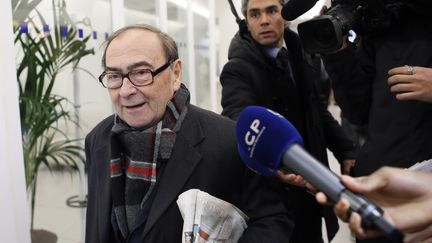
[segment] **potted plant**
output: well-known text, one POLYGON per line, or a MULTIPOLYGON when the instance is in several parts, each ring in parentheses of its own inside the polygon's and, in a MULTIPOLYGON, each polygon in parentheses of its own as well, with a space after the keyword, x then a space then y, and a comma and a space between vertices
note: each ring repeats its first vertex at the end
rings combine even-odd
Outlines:
MULTIPOLYGON (((87 55, 94 54, 94 50, 86 47, 90 35, 80 39, 76 38, 77 29, 70 21, 54 25, 51 31, 41 30, 38 26, 47 26, 44 18, 35 8, 42 0, 12 0, 15 23, 24 21, 32 26, 33 34, 23 30, 17 23, 14 27, 15 44, 20 52, 18 58, 17 74, 19 87, 19 99, 23 144, 26 183, 31 205, 31 229, 33 229, 33 221, 38 170, 42 164, 50 168, 54 165, 65 166, 77 170, 77 163, 84 162, 83 149, 75 140, 69 139, 66 133, 59 129, 59 122, 76 123, 73 114, 66 107, 72 103, 64 97, 51 93, 59 72, 68 67, 76 68, 80 60, 87 55), (30 17, 30 13, 36 13, 34 17, 30 17)), ((53 0, 54 23, 60 23, 60 16, 67 16, 65 0, 53 0)))

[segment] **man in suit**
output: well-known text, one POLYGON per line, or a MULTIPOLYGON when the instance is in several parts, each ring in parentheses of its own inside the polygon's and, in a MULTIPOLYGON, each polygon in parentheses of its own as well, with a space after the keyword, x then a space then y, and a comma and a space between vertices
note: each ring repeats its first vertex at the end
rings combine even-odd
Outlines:
MULTIPOLYGON (((305 147, 310 153, 328 167, 326 146, 332 151, 340 163, 343 170, 347 173, 353 164, 354 143, 348 139, 341 128, 324 106, 319 102, 316 87, 321 75, 321 70, 307 63, 297 34, 287 28, 287 23, 281 16, 281 10, 284 4, 284 0, 242 0, 242 12, 246 19, 246 29, 241 25, 240 32, 236 34, 231 43, 228 56, 229 60, 223 69, 220 78, 222 86, 222 114, 236 120, 240 113, 246 106, 255 105, 263 106, 278 112, 292 122, 299 131, 305 142, 305 147)), ((287 206, 293 209, 295 220, 295 229, 290 242, 299 242, 318 243, 323 242, 321 231, 321 217, 325 217, 329 240, 333 237, 338 229, 336 217, 330 208, 324 209, 315 201, 313 196, 309 194, 303 189, 305 182, 299 175, 279 173, 278 176, 285 182, 290 184, 284 194, 287 206)))
POLYGON ((101 122, 86 136, 86 157, 88 165, 88 203, 86 225, 86 243, 130 242, 173 243, 182 241, 182 230, 183 220, 176 201, 181 193, 190 189, 199 189, 236 206, 249 217, 248 226, 239 242, 287 242, 293 227, 289 216, 279 196, 279 190, 271 180, 259 176, 250 171, 241 161, 236 149, 234 122, 221 116, 189 104, 189 93, 186 87, 181 84, 182 63, 178 56, 176 43, 171 37, 155 28, 147 25, 136 25, 123 28, 114 33, 108 40, 102 62, 104 70, 99 79, 103 86, 107 88, 116 112, 101 122))

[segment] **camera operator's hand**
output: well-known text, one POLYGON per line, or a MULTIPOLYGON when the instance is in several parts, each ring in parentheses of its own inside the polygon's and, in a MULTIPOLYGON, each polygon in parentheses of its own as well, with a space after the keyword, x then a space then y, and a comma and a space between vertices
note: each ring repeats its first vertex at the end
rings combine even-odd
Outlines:
POLYGON ((399 100, 414 100, 426 102, 432 102, 432 68, 428 68, 416 66, 401 66, 389 70, 388 73, 389 74, 388 83, 390 86, 390 91, 396 94, 396 98, 399 100))
POLYGON ((328 8, 326 5, 323 5, 319 12, 319 14, 320 16, 325 14, 327 12, 328 8))
POLYGON ((353 167, 355 166, 355 160, 353 159, 345 159, 347 160, 343 160, 341 166, 341 171, 343 175, 350 175, 353 167))

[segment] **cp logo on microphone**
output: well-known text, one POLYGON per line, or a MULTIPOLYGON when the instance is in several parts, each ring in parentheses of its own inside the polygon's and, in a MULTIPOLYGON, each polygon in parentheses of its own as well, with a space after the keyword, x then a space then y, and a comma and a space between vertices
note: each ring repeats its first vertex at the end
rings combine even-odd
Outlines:
POLYGON ((265 126, 261 126, 260 128, 260 121, 259 119, 254 119, 249 127, 251 129, 249 130, 245 133, 244 140, 245 143, 249 152, 249 157, 252 158, 253 156, 256 145, 258 142, 260 137, 263 133, 266 128, 265 126))

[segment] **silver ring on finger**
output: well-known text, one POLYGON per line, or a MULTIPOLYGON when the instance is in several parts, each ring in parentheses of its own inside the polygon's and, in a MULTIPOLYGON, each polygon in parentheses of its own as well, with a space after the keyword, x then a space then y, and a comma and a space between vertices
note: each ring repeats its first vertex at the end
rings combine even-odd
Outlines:
POLYGON ((407 75, 413 75, 413 66, 407 65, 407 75))

